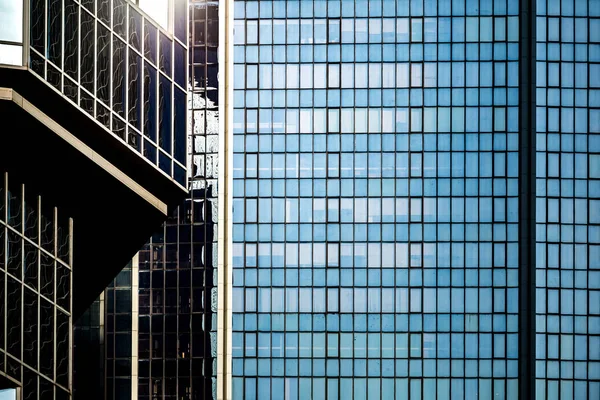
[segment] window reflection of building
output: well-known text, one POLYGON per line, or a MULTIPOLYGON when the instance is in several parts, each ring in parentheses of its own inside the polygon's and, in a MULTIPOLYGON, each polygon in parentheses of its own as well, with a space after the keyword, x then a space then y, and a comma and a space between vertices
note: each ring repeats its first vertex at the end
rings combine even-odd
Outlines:
MULTIPOLYGON (((167 399, 171 398, 198 399, 216 398, 216 314, 217 218, 218 214, 217 199, 219 124, 218 67, 217 62, 218 44, 218 1, 192 1, 190 5, 190 78, 188 88, 191 92, 189 113, 190 125, 187 163, 192 169, 188 182, 189 196, 178 209, 174 210, 162 228, 154 234, 138 254, 139 262, 137 273, 139 284, 137 292, 138 318, 138 334, 131 339, 137 342, 137 376, 131 375, 131 384, 136 386, 138 399, 167 399)), ((117 378, 116 368, 106 367, 106 389, 119 399, 128 399, 133 396, 134 390, 126 394, 111 388, 109 381, 117 378)), ((104 310, 106 321, 106 337, 113 335, 117 325, 108 327, 109 313, 104 310)), ((118 288, 111 285, 105 292, 106 300, 110 291, 118 288)), ((114 360, 107 356, 106 363, 114 360)))
POLYGON ((409 398, 517 397, 518 349, 518 216, 514 211, 518 204, 518 32, 518 2, 476 2, 478 7, 465 7, 466 1, 349 1, 234 2, 233 219, 233 398, 335 398, 393 398, 401 394, 409 398))
POLYGON ((36 399, 55 391, 61 396, 68 396, 71 363, 70 356, 71 306, 71 252, 72 220, 36 194, 31 187, 21 184, 14 175, 0 173, 0 333, 6 342, 1 346, 0 359, 5 367, 0 384, 6 386, 21 387, 25 400, 36 399))

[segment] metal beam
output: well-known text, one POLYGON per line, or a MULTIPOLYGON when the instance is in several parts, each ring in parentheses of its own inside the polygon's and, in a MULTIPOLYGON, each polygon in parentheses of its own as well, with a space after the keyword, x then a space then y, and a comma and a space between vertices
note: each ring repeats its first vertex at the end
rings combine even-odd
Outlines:
POLYGON ((535 225, 536 212, 535 208, 536 166, 536 105, 535 101, 536 73, 536 46, 535 39, 536 7, 535 0, 521 0, 520 4, 519 25, 520 30, 519 55, 519 240, 519 399, 535 399, 535 332, 536 328, 535 319, 536 302, 535 293, 536 244, 535 225))
MULTIPOLYGON (((111 163, 69 132, 40 110, 13 89, 0 87, 0 100, 11 101, 17 105, 76 149, 82 154, 143 199, 163 214, 167 216, 167 205, 111 163)), ((15 134, 11 132, 8 134, 15 134)))

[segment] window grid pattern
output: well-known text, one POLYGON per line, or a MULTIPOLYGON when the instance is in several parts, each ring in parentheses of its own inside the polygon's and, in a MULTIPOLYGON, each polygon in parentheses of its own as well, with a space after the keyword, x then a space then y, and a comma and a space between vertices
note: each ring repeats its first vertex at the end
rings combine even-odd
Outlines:
POLYGON ((216 399, 217 274, 218 168, 218 106, 217 57, 219 40, 218 31, 219 2, 198 0, 190 2, 190 103, 190 130, 188 138, 187 164, 190 169, 189 196, 180 207, 175 210, 163 227, 139 253, 139 373, 138 398, 143 399, 216 399))
POLYGON ((596 1, 555 1, 539 0, 537 4, 537 26, 536 100, 537 104, 536 199, 536 391, 538 399, 559 399, 600 398, 600 392, 600 3, 596 1))
POLYGON ((106 358, 105 363, 106 387, 106 398, 110 399, 121 400, 131 399, 132 377, 132 281, 132 274, 137 272, 130 262, 117 276, 104 292, 104 301, 106 312, 104 321, 106 330, 105 343, 106 358))
MULTIPOLYGON (((187 139, 186 163, 190 167, 189 196, 170 216, 163 226, 139 252, 139 271, 138 292, 132 294, 138 296, 138 399, 201 399, 216 398, 216 371, 217 250, 218 192, 217 188, 218 170, 218 134, 219 128, 218 105, 217 57, 219 40, 218 29, 219 2, 198 0, 189 3, 190 26, 189 81, 190 96, 188 104, 190 121, 187 139)), ((114 399, 131 399, 131 392, 117 392, 118 387, 115 383, 114 399)), ((106 336, 113 335, 117 326, 116 319, 114 325, 106 324, 106 336)), ((116 358, 114 371, 109 367, 107 371, 117 372, 116 358)), ((110 287, 105 293, 109 302, 110 287)), ((91 313, 102 312, 96 307, 91 313)), ((115 336, 114 342, 117 346, 119 339, 115 336)), ((110 390, 107 398, 113 398, 110 390)))
POLYGON ((30 23, 30 43, 29 68, 95 119, 108 130, 181 185, 185 185, 186 175, 186 99, 187 65, 186 2, 178 1, 174 3, 174 21, 184 28, 174 29, 174 35, 166 32, 153 21, 142 14, 137 6, 125 0, 31 0, 29 13, 30 23))
POLYGON ((233 303, 233 398, 368 398, 450 399, 479 397, 510 398, 517 397, 518 319, 518 1, 358 1, 236 1, 234 14, 233 303))
POLYGON ((105 400, 105 326, 105 294, 101 293, 99 297, 90 306, 74 323, 73 330, 73 398, 84 398, 88 400, 105 400))
POLYGON ((0 374, 14 381, 22 387, 23 399, 70 399, 71 287, 71 222, 37 195, 29 192, 25 186, 12 180, 8 173, 0 173, 0 374))

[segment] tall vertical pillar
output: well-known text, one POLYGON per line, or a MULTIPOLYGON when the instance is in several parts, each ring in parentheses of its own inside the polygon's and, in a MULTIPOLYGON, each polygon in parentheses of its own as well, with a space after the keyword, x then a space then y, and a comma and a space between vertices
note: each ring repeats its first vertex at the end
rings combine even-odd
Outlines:
POLYGON ((535 267, 535 193, 536 173, 535 82, 535 50, 535 24, 536 20, 535 5, 535 0, 521 0, 520 6, 519 79, 519 197, 519 391, 521 399, 535 399, 535 267))

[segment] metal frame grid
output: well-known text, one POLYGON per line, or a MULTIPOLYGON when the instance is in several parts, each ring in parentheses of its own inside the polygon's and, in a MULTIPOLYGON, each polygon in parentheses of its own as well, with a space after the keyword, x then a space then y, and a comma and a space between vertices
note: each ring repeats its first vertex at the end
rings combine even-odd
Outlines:
POLYGON ((133 342, 137 339, 133 337, 132 326, 132 299, 133 295, 132 284, 133 274, 138 271, 129 263, 117 276, 104 292, 105 300, 105 357, 106 399, 127 399, 132 398, 132 382, 133 342))
POLYGON ((19 182, 13 182, 8 173, 1 173, 0 179, 0 373, 22 386, 22 395, 24 400, 43 398, 60 400, 70 398, 71 384, 71 340, 72 234, 72 220, 63 215, 54 207, 45 203, 42 199, 19 182))
POLYGON ((161 232, 154 235, 148 245, 140 252, 139 293, 139 388, 138 395, 140 399, 175 398, 197 399, 216 398, 216 319, 217 293, 216 289, 218 193, 217 189, 219 129, 217 66, 219 2, 215 1, 191 1, 190 6, 190 119, 190 133, 188 137, 188 165, 190 169, 190 196, 170 217, 161 232))
POLYGON ((536 112, 534 116, 536 131, 536 235, 536 263, 535 384, 537 398, 557 399, 599 398, 600 391, 600 3, 596 1, 543 1, 537 1, 536 18, 536 112))
POLYGON ((490 397, 515 398, 518 388, 518 117, 519 1, 358 1, 235 1, 233 187, 233 398, 321 398, 451 398, 490 397))
POLYGON ((185 166, 187 113, 186 97, 187 89, 187 11, 186 2, 174 2, 171 20, 173 33, 166 31, 148 17, 135 5, 125 0, 32 0, 29 9, 30 31, 29 56, 29 68, 67 98, 81 108, 108 130, 181 185, 185 186, 187 175, 185 166))
MULTIPOLYGON (((190 21, 189 80, 190 97, 187 104, 190 108, 186 160, 190 170, 188 185, 190 193, 183 205, 174 210, 163 227, 150 240, 138 254, 138 269, 130 272, 138 277, 137 291, 131 294, 137 297, 137 316, 138 334, 131 342, 137 342, 137 363, 131 365, 132 389, 137 391, 136 399, 163 399, 176 398, 195 399, 216 398, 216 314, 217 216, 217 196, 219 128, 217 68, 219 3, 215 1, 191 1, 189 8, 190 21)), ((107 392, 106 398, 129 399, 134 391, 107 392)), ((108 380, 115 378, 116 369, 107 368, 105 375, 108 380)), ((116 327, 106 324, 107 344, 116 327)), ((111 287, 104 292, 109 299, 111 287)), ((107 311, 106 318, 111 319, 107 311)))

